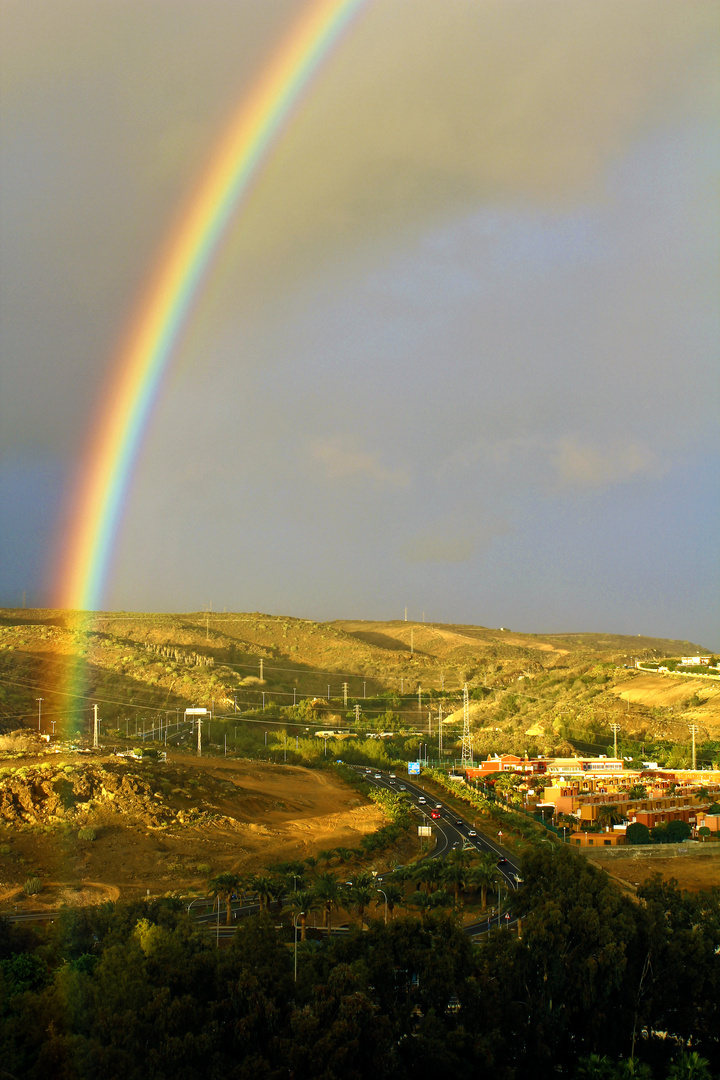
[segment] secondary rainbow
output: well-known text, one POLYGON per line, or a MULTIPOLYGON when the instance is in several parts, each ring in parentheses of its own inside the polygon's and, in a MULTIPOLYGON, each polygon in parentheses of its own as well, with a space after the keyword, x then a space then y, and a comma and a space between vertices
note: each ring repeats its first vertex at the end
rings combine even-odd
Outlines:
POLYGON ((196 294, 226 228, 302 94, 355 15, 368 0, 312 0, 233 117, 204 176, 159 261, 159 269, 145 291, 107 389, 70 513, 59 576, 59 607, 94 611, 99 608, 126 493, 143 435, 176 344, 196 294))

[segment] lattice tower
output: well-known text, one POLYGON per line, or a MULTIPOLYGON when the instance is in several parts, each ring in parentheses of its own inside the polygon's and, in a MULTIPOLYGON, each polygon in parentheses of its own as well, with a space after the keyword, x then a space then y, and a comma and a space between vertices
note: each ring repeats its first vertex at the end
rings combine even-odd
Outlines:
POLYGON ((463 692, 463 727, 461 757, 461 767, 465 769, 473 766, 473 754, 472 743, 470 734, 469 711, 469 693, 467 684, 465 684, 463 692))

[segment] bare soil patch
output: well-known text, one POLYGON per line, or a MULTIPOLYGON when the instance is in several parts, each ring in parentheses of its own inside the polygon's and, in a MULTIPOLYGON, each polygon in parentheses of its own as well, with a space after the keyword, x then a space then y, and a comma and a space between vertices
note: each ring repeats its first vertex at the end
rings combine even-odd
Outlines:
MULTIPOLYGON (((637 858, 607 861, 598 859, 595 863, 628 890, 634 893, 638 885, 641 885, 655 874, 660 873, 664 879, 675 879, 681 889, 692 893, 720 887, 720 850, 681 855, 673 854, 666 857, 637 858)), ((720 849, 720 844, 711 846, 720 849)))
POLYGON ((305 768, 226 759, 196 758, 175 754, 166 762, 151 765, 111 757, 81 762, 78 755, 69 755, 56 762, 23 760, 21 777, 16 769, 0 777, 0 795, 5 813, 0 828, 0 897, 13 893, 13 902, 37 907, 45 892, 21 901, 16 894, 29 877, 61 883, 52 889, 87 890, 91 883, 103 887, 111 886, 123 896, 204 890, 208 877, 229 869, 252 875, 278 859, 303 859, 325 848, 358 846, 363 836, 385 823, 380 811, 330 773, 305 768), (83 839, 89 828, 95 831, 95 839, 83 839))
POLYGON ((612 692, 623 699, 651 706, 682 706, 695 694, 702 699, 704 707, 717 713, 720 719, 720 683, 702 678, 697 679, 657 675, 639 675, 625 681, 616 683, 612 688, 612 692))

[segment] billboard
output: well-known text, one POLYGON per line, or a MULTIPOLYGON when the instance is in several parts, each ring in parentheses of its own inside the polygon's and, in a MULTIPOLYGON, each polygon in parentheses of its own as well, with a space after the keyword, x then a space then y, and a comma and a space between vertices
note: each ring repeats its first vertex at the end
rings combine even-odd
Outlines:
POLYGON ((420 764, 419 760, 414 762, 408 762, 408 775, 420 775, 420 764))

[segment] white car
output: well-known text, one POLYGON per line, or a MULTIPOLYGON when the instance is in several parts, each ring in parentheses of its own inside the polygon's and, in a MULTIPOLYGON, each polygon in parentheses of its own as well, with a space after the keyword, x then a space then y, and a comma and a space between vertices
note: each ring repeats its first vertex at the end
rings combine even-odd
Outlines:
POLYGON ((420 798, 419 796, 418 802, 421 804, 425 804, 426 802, 426 798, 421 796, 420 798))
POLYGON ((375 779, 380 779, 382 778, 380 773, 377 773, 373 775, 375 779))
POLYGON ((395 780, 396 778, 396 774, 391 773, 390 775, 389 773, 389 777, 391 780, 395 780))
POLYGON ((472 829, 468 831, 468 836, 471 837, 475 837, 477 836, 477 832, 472 829))

